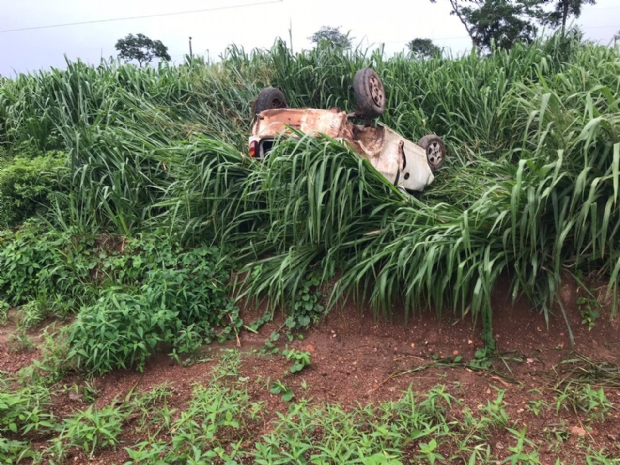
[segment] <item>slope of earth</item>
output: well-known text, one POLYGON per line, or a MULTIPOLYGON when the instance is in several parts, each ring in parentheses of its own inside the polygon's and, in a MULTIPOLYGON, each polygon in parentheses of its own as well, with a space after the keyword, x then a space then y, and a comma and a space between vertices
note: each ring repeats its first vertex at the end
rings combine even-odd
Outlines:
MULTIPOLYGON (((575 345, 571 346, 570 334, 559 308, 548 323, 521 299, 513 306, 501 288, 495 295, 493 325, 500 355, 492 360, 485 357, 480 340, 480 330, 467 315, 461 320, 445 314, 440 321, 428 311, 405 320, 396 309, 392 322, 363 311, 350 304, 343 305, 302 335, 293 334, 290 343, 285 335, 268 351, 264 341, 284 324, 281 314, 256 332, 245 331, 227 345, 212 344, 180 363, 168 357, 163 349, 150 360, 143 373, 118 371, 86 380, 72 373, 55 386, 52 410, 58 419, 95 405, 101 412, 107 406, 120 406, 132 397, 165 390, 165 404, 152 404, 171 411, 168 421, 174 424, 190 408, 198 388, 211 386, 215 379, 242 385, 248 405, 260 406, 256 419, 246 421, 244 431, 220 437, 223 451, 252 450, 260 440, 282 429, 282 420, 294 405, 314 406, 337 405, 343 412, 353 412, 367 405, 386 409, 410 390, 419 399, 428 399, 429 393, 445 393, 445 433, 449 437, 431 450, 428 440, 413 440, 401 449, 400 461, 375 463, 433 463, 429 457, 437 453, 437 463, 465 463, 480 450, 489 459, 478 458, 475 463, 494 463, 505 459, 512 463, 611 463, 619 457, 620 418, 616 408, 620 403, 620 390, 618 321, 609 319, 609 311, 601 311, 600 318, 588 322, 572 282, 561 290, 575 345), (292 364, 281 352, 291 348, 310 357, 310 364, 294 374, 290 372, 292 364), (464 424, 476 432, 478 449, 467 448, 458 439, 464 424), (231 359, 237 359, 234 369, 221 368, 231 359), (519 444, 518 434, 525 428, 528 436, 519 444)), ((175 428, 135 412, 123 419, 123 430, 117 445, 95 449, 92 455, 76 446, 67 448, 66 463, 122 464, 155 462, 131 460, 127 450, 146 440, 148 444, 167 444, 174 440, 175 428)), ((5 343, 0 350, 0 368, 6 376, 41 356, 37 349, 15 353, 5 343)), ((254 463, 255 457, 237 452, 237 463, 254 463)), ((249 322, 263 310, 249 307, 244 318, 249 322)), ((34 443, 41 452, 49 446, 49 437, 34 443)), ((5 339, 12 326, 1 328, 5 339)), ((289 463, 324 463, 294 460, 289 463)), ((314 439, 317 448, 322 439, 314 439)))

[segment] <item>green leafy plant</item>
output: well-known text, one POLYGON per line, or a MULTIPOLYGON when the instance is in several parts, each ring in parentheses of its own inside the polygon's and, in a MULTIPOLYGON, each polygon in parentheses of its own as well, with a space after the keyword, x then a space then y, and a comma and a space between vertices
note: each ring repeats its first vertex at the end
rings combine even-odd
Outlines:
POLYGON ((606 415, 611 409, 615 408, 607 398, 603 388, 595 389, 589 384, 582 385, 569 383, 562 389, 557 391, 556 404, 556 411, 558 412, 562 409, 572 410, 575 413, 582 412, 586 413, 590 420, 598 419, 603 421, 606 415))
POLYGON ((293 365, 289 369, 289 373, 297 373, 301 371, 306 367, 310 365, 311 361, 311 353, 306 351, 300 351, 293 349, 288 349, 282 352, 286 359, 293 362, 293 365))
POLYGON ((45 213, 50 206, 53 193, 62 190, 62 186, 58 183, 58 174, 60 167, 64 165, 67 157, 65 153, 60 153, 32 158, 15 157, 8 164, 0 165, 0 227, 14 226, 21 223, 26 219, 38 213, 45 213))
POLYGON ((519 431, 510 428, 506 428, 512 435, 516 437, 517 441, 516 445, 508 447, 508 450, 512 453, 500 463, 510 463, 511 465, 524 464, 541 464, 538 452, 534 450, 527 452, 525 448, 533 448, 534 444, 532 441, 526 438, 526 427, 519 431))
POLYGON ((9 439, 0 436, 0 462, 8 465, 20 463, 25 459, 33 458, 35 455, 28 442, 9 439))
POLYGON ((0 325, 5 325, 7 322, 8 318, 8 314, 11 307, 10 306, 5 300, 0 298, 0 325))
POLYGON ((418 457, 426 460, 432 465, 438 460, 444 461, 444 457, 440 454, 436 452, 437 446, 437 442, 435 439, 431 439, 428 443, 419 443, 420 454, 418 457))
POLYGON ((10 389, 8 384, 0 381, 0 431, 4 434, 11 433, 24 435, 30 432, 49 431, 53 428, 55 424, 53 415, 50 409, 51 405, 49 388, 35 384, 16 390, 10 389))
POLYGON ((587 326, 589 330, 593 329, 597 320, 600 318, 600 310, 602 306, 597 300, 590 298, 582 297, 577 298, 577 302, 582 320, 581 324, 587 326))
POLYGON ((487 370, 493 367, 493 351, 486 346, 476 350, 474 357, 469 363, 470 367, 475 370, 487 370))
POLYGON ((153 292, 150 288, 144 288, 145 294, 135 294, 123 293, 121 289, 109 289, 94 306, 82 309, 69 334, 69 341, 71 345, 70 357, 75 357, 78 367, 87 367, 95 372, 104 373, 117 368, 128 368, 133 367, 142 370, 146 361, 153 353, 157 344, 161 342, 170 342, 181 324, 176 313, 161 306, 152 300, 153 292))
POLYGON ((538 416, 542 414, 545 410, 549 408, 549 406, 547 402, 542 399, 537 399, 539 400, 528 400, 527 403, 527 409, 532 412, 535 416, 538 416))
POLYGON ((270 394, 281 395, 281 399, 285 402, 289 402, 295 397, 294 391, 287 386, 282 382, 278 380, 278 381, 273 382, 270 390, 270 394))
POLYGON ((8 339, 8 344, 12 351, 16 353, 23 352, 27 352, 32 350, 36 347, 31 338, 28 334, 26 329, 18 327, 11 333, 8 339))
POLYGON ((497 397, 492 401, 487 401, 487 403, 479 408, 479 410, 483 416, 481 420, 485 428, 488 427, 495 429, 503 428, 507 426, 509 421, 509 416, 504 407, 504 402, 503 398, 505 393, 505 390, 494 388, 497 393, 497 397))
POLYGON ((126 418, 126 413, 122 411, 122 408, 110 404, 100 409, 98 409, 92 405, 85 410, 79 411, 69 417, 64 419, 61 431, 56 440, 57 443, 80 447, 89 454, 91 458, 96 450, 108 446, 116 446, 118 443, 123 424, 126 418))
POLYGON ((318 287, 321 283, 320 276, 317 272, 312 271, 305 276, 301 286, 297 290, 293 304, 293 308, 296 326, 295 327, 300 328, 307 327, 311 322, 316 323, 324 313, 325 308, 321 303, 322 294, 318 291, 318 287))

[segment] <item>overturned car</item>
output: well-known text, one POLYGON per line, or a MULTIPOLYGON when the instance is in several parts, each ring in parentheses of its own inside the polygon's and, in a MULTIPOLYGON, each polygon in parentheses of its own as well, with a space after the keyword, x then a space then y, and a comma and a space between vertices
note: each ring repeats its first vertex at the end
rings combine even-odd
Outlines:
POLYGON ((445 161, 446 153, 443 141, 435 135, 427 135, 421 138, 417 144, 406 139, 383 124, 373 124, 373 120, 385 113, 386 103, 384 87, 378 75, 371 68, 364 68, 356 73, 353 87, 357 107, 355 112, 350 114, 335 108, 328 109, 288 108, 285 97, 280 90, 270 87, 263 89, 254 104, 255 119, 249 141, 249 155, 262 160, 269 152, 278 138, 291 133, 291 129, 310 135, 318 135, 323 134, 331 138, 349 142, 361 156, 369 161, 389 182, 409 192, 420 192, 434 180, 433 172, 441 167, 445 161))

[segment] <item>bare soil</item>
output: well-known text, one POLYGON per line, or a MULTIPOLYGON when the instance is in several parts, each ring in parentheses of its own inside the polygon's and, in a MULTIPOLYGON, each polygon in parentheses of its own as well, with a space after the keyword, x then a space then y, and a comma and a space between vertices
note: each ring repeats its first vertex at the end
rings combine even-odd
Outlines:
MULTIPOLYGON (((311 398, 313 402, 337 402, 346 407, 396 400, 409 385, 420 394, 439 384, 445 385, 450 393, 472 409, 497 397, 496 388, 505 390, 505 408, 511 420, 527 427, 528 438, 540 445, 541 463, 555 463, 557 456, 565 463, 585 463, 580 446, 585 439, 598 450, 605 448, 608 453, 620 457, 620 418, 617 410, 611 410, 604 422, 590 421, 582 414, 563 409, 550 409, 537 416, 528 409, 528 401, 542 400, 553 405, 557 394, 553 389, 569 376, 576 376, 584 368, 560 362, 581 357, 617 368, 620 358, 620 338, 617 319, 611 320, 609 308, 604 309, 591 330, 581 320, 576 282, 567 281, 560 292, 576 345, 571 346, 569 332, 559 307, 547 322, 542 314, 530 309, 524 298, 512 305, 506 286, 500 285, 494 296, 494 335, 503 358, 496 359, 491 370, 474 371, 466 365, 483 345, 480 336, 480 322, 474 324, 470 315, 461 318, 444 312, 440 319, 428 311, 411 316, 406 323, 402 311, 394 309, 392 321, 348 304, 332 311, 327 317, 288 346, 312 353, 312 365, 294 376, 286 373, 291 364, 279 355, 259 355, 255 353, 270 334, 282 324, 282 316, 263 326, 257 334, 247 331, 240 333, 240 349, 243 353, 240 376, 247 377, 252 402, 265 401, 268 416, 255 437, 270 431, 276 412, 285 412, 290 405, 269 392, 270 381, 282 380, 294 390, 296 399, 311 398), (561 445, 552 440, 554 428, 560 424, 571 433, 561 445), (462 356, 463 362, 442 367, 437 361, 462 356)), ((169 402, 170 407, 182 410, 189 400, 194 383, 207 383, 220 349, 237 347, 237 340, 224 345, 212 344, 202 354, 202 362, 183 367, 162 352, 151 358, 143 373, 119 371, 92 379, 88 383, 97 390, 97 406, 103 406, 125 397, 130 390, 147 391, 163 383, 170 383, 175 395, 169 402)), ((69 463, 121 464, 130 459, 123 448, 148 438, 137 436, 128 424, 120 447, 104 449, 90 462, 83 452, 70 450, 69 463)), ((37 350, 15 354, 7 343, 0 344, 0 370, 13 373, 41 355, 37 350)), ((87 407, 69 390, 55 398, 55 413, 61 416, 87 407)), ((490 444, 493 451, 501 456, 512 440, 503 432, 499 432, 490 444)), ((620 405, 620 388, 607 386, 604 393, 614 406, 620 405)), ((244 310, 246 323, 258 317, 263 310, 250 307, 244 310)), ((82 385, 87 381, 71 375, 62 382, 67 386, 82 385)), ((10 326, 0 329, 6 338, 10 326)))

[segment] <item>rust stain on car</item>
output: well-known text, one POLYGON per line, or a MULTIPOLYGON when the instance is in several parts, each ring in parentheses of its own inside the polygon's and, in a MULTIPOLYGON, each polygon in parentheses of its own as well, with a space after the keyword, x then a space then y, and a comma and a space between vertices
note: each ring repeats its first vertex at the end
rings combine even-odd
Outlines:
POLYGON ((385 95, 378 75, 372 69, 366 68, 357 72, 354 84, 358 110, 353 114, 349 114, 339 109, 286 108, 286 100, 282 92, 272 87, 264 89, 259 95, 254 106, 256 119, 253 125, 249 145, 251 156, 260 159, 265 157, 278 138, 285 136, 295 136, 297 132, 317 137, 323 135, 333 139, 348 143, 360 156, 365 159, 391 183, 409 192, 421 191, 434 181, 433 171, 441 167, 445 158, 445 148, 440 138, 432 135, 424 136, 417 144, 407 139, 388 127, 379 123, 373 124, 372 120, 385 111, 385 95), (354 124, 352 120, 363 120, 366 124, 354 124))

